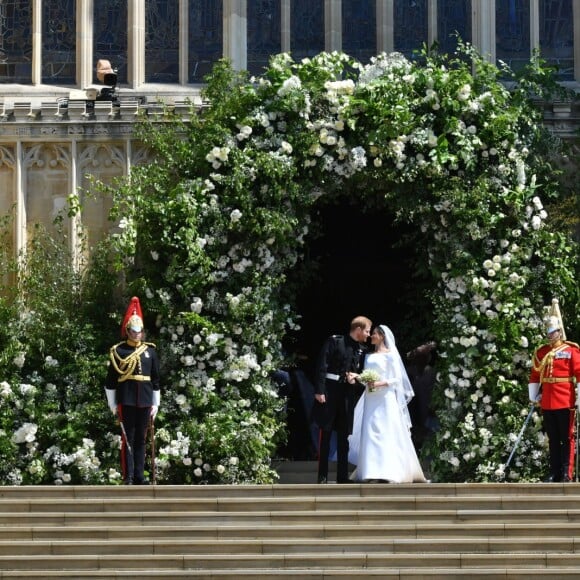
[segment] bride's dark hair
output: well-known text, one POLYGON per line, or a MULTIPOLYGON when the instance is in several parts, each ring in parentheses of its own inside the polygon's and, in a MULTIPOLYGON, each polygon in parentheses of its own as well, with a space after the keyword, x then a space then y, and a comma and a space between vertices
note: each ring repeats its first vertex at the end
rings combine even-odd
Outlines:
POLYGON ((384 331, 379 324, 373 329, 376 330, 381 337, 382 339, 383 344, 387 345, 386 344, 386 335, 384 331))

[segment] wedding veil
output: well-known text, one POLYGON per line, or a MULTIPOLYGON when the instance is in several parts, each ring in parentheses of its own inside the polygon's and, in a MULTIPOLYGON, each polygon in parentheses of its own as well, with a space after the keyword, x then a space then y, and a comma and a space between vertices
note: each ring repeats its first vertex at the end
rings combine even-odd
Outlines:
POLYGON ((385 345, 393 356, 396 371, 401 380, 395 385, 395 392, 397 401, 409 428, 412 426, 410 415, 407 406, 410 401, 414 396, 414 392, 399 352, 397 348, 394 336, 390 328, 385 325, 379 325, 385 336, 385 345))

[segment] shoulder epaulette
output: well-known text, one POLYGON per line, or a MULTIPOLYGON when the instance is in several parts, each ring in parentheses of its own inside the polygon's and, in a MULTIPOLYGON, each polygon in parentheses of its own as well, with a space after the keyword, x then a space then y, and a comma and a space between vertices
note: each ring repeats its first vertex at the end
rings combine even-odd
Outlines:
POLYGON ((565 340, 565 343, 578 349, 580 349, 580 345, 574 342, 565 340))

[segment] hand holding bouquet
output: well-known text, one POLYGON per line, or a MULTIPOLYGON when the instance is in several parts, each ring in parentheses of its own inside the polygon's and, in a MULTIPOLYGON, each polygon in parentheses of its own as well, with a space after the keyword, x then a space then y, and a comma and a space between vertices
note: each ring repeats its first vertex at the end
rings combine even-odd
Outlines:
POLYGON ((374 387, 374 383, 378 381, 380 377, 377 371, 369 369, 365 369, 359 376, 358 380, 366 386, 370 392, 373 392, 377 389, 374 387))

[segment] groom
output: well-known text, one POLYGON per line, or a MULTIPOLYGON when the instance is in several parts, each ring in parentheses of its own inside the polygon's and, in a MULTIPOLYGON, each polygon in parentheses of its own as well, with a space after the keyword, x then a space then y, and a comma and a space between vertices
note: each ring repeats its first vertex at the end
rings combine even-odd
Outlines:
POLYGON ((370 334, 372 322, 364 316, 358 316, 351 321, 349 335, 332 335, 326 341, 318 358, 315 374, 315 400, 313 410, 313 419, 320 429, 318 476, 318 483, 327 483, 329 454, 332 431, 337 431, 337 483, 349 483, 348 472, 348 437, 352 429, 355 398, 355 386, 347 382, 347 373, 353 372, 358 373, 362 371, 366 349, 366 342, 370 334))

